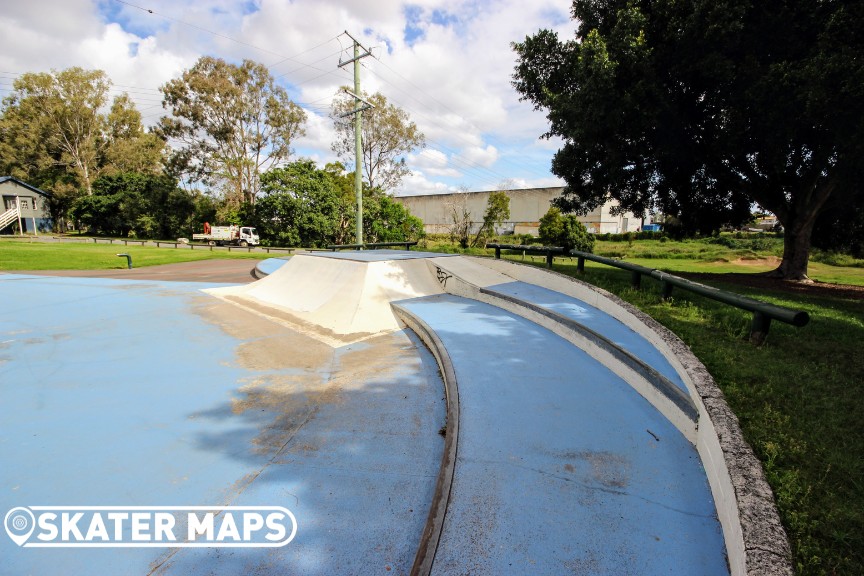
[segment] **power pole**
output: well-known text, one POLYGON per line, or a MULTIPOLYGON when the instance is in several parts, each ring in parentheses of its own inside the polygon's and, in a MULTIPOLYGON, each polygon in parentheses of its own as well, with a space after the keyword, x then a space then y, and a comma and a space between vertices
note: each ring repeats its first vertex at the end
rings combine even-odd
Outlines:
POLYGON ((346 90, 348 94, 354 97, 354 109, 339 117, 354 115, 355 147, 355 193, 357 206, 356 229, 356 244, 363 244, 362 164, 362 111, 375 107, 361 97, 360 80, 360 59, 371 55, 370 51, 359 43, 355 38, 345 31, 346 35, 353 40, 353 58, 344 62, 340 59, 339 68, 353 62, 354 66, 354 92, 346 90), (362 48, 363 54, 359 53, 362 48))

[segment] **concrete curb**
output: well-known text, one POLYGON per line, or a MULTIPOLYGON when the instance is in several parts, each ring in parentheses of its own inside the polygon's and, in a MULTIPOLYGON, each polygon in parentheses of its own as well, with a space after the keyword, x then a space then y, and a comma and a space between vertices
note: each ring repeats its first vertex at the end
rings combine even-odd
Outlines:
POLYGON ((441 464, 429 512, 410 574, 414 576, 428 576, 431 572, 442 531, 450 496, 455 470, 459 430, 459 404, 457 379, 449 354, 438 336, 424 321, 396 303, 391 303, 391 307, 398 318, 420 337, 435 357, 440 369, 445 388, 446 398, 447 421, 445 431, 445 442, 441 464))

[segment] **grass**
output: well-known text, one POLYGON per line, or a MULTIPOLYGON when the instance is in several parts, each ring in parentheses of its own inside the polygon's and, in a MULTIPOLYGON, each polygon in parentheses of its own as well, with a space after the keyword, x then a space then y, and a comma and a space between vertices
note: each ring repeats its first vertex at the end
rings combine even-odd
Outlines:
MULTIPOLYGON (((675 273, 750 273, 770 271, 777 267, 783 250, 783 240, 772 235, 756 235, 739 239, 732 235, 723 235, 715 238, 671 240, 599 241, 595 243, 594 253, 600 256, 622 259, 634 264, 675 273)), ((864 286, 864 261, 848 256, 814 250, 808 269, 809 277, 818 282, 864 286)), ((476 255, 491 255, 493 251, 480 248, 461 249, 452 245, 441 235, 423 241, 420 248, 425 250, 476 255)), ((500 241, 511 244, 512 237, 503 236, 500 241)), ((543 257, 534 255, 535 261, 541 261, 543 257)), ((531 261, 530 256, 526 256, 526 261, 531 261)))
POLYGON ((131 255, 134 268, 140 267, 212 259, 238 258, 253 259, 268 258, 268 254, 221 250, 208 251, 205 247, 194 250, 186 248, 160 248, 147 246, 91 244, 66 242, 38 242, 8 241, 0 241, 0 270, 93 270, 126 268, 126 259, 118 257, 117 253, 126 253, 131 255))

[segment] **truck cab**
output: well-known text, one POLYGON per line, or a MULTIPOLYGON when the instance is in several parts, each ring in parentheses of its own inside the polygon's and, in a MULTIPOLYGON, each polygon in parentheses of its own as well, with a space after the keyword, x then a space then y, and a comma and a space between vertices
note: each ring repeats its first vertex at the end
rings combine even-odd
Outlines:
POLYGON ((256 246, 260 244, 260 240, 256 230, 254 227, 244 226, 240 228, 238 242, 241 246, 248 245, 252 246, 256 246))

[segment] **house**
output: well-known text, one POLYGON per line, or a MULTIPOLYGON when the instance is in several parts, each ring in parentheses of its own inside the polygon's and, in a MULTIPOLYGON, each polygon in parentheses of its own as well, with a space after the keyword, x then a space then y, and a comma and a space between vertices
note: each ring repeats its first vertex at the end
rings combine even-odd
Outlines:
POLYGON ((49 209, 50 193, 10 176, 0 177, 0 197, 3 201, 0 205, 0 234, 10 234, 17 230, 21 233, 37 234, 41 232, 51 232, 53 225, 49 209))
MULTIPOLYGON (((394 198, 424 222, 424 228, 427 233, 447 233, 452 223, 451 211, 453 205, 463 201, 471 215, 472 231, 476 231, 482 223, 488 200, 493 191, 480 191, 411 196, 398 196, 394 198)), ((564 187, 549 187, 504 191, 510 199, 510 219, 496 228, 496 234, 538 234, 540 218, 548 211, 552 200, 562 194, 564 187)), ((613 216, 612 211, 617 204, 614 200, 607 203, 586 215, 577 217, 591 233, 621 233, 631 231, 639 231, 642 223, 642 217, 628 212, 613 216)))

